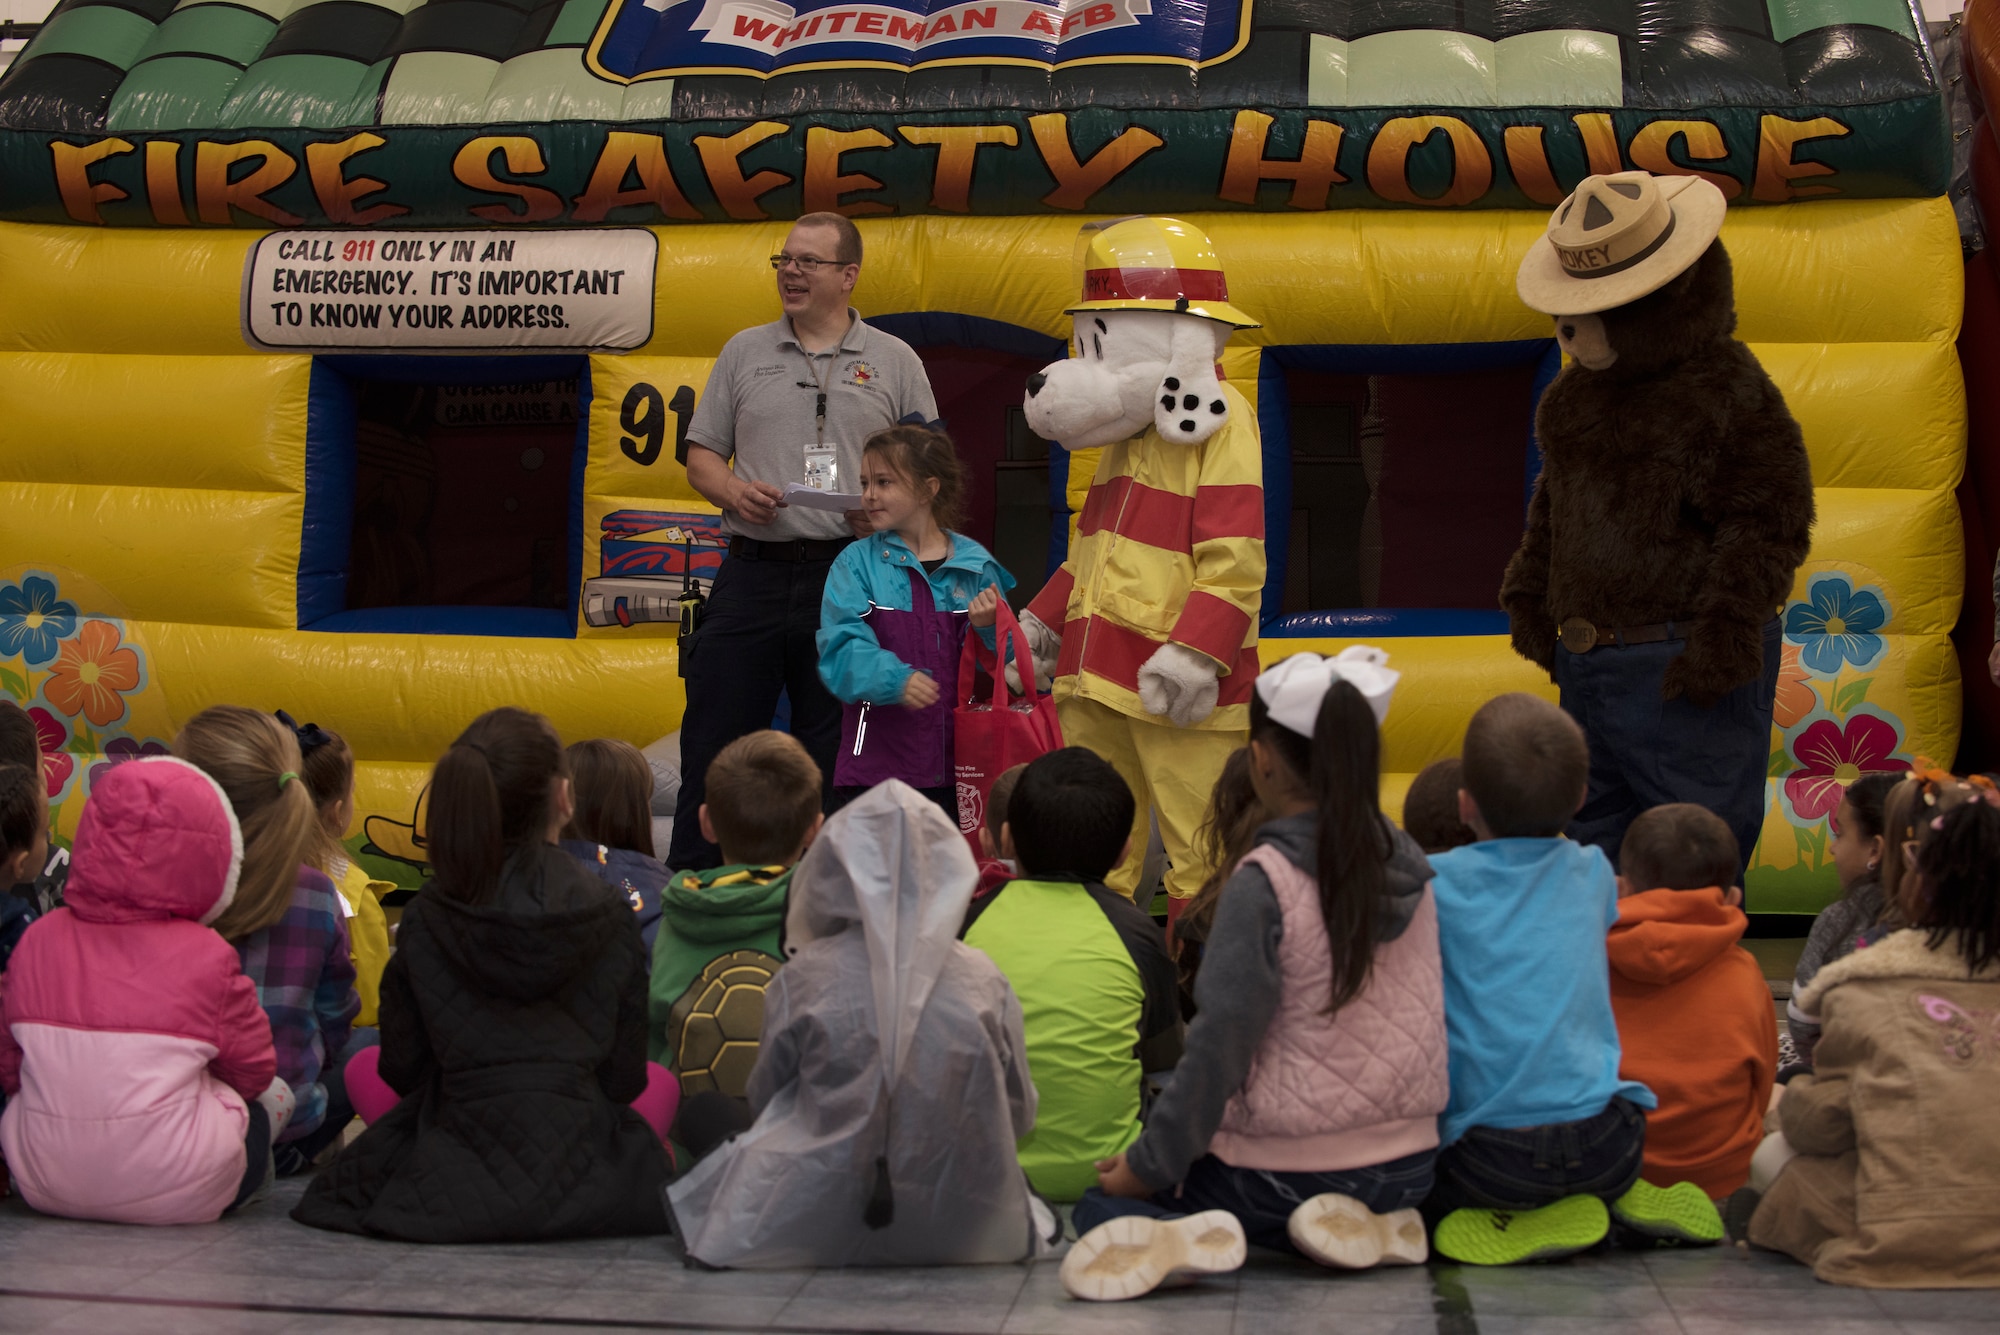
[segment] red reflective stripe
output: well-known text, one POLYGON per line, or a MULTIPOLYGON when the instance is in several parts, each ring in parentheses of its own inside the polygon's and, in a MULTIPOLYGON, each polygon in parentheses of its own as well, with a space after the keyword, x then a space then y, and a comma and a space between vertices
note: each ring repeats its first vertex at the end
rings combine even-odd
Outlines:
POLYGON ((1116 520, 1121 502, 1132 484, 1132 478, 1126 475, 1119 475, 1102 484, 1094 484, 1088 489, 1085 506, 1078 520, 1078 536, 1093 534, 1116 520))
POLYGON ((1224 274, 1219 270, 1190 270, 1177 268, 1135 269, 1106 268, 1086 270, 1084 282, 1084 300, 1088 302, 1111 300, 1170 300, 1185 298, 1190 301, 1228 301, 1228 293, 1224 274))
POLYGON ((1189 595, 1170 637, 1223 663, 1232 663, 1238 658, 1251 624, 1250 614, 1214 594, 1197 590, 1189 595))
POLYGON ((1203 486, 1198 489, 1193 507, 1192 538, 1195 543, 1230 538, 1251 538, 1262 540, 1265 535, 1263 490, 1258 485, 1231 485, 1227 486, 1203 486))
POLYGON ((1194 506, 1193 498, 1137 483, 1122 475, 1094 489, 1078 531, 1081 536, 1106 530, 1168 553, 1186 555, 1190 553, 1194 506))
MULTIPOLYGON (((1065 625, 1058 677, 1085 673, 1137 693, 1139 670, 1161 646, 1161 642, 1099 617, 1073 619, 1065 625)), ((1247 703, 1260 667, 1254 645, 1218 655, 1218 661, 1233 662, 1233 671, 1219 678, 1218 706, 1247 703)))
POLYGON ((1063 567, 1050 577, 1042 589, 1024 610, 1052 628, 1062 627, 1066 622, 1068 605, 1073 587, 1074 577, 1068 568, 1063 567))

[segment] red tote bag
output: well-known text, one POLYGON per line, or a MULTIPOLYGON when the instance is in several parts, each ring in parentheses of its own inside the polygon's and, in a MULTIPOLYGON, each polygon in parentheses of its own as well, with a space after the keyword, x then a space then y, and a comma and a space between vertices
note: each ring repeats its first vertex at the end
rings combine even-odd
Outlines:
POLYGON ((1009 606, 1003 600, 996 609, 995 650, 988 651, 977 632, 966 634, 960 664, 957 705, 953 715, 956 794, 961 831, 972 845, 975 858, 980 857, 979 830, 985 821, 987 797, 994 781, 1004 771, 1064 746, 1053 697, 1039 692, 1026 638, 1009 606), (1003 666, 1010 647, 1027 694, 1016 698, 1008 689, 1003 666), (977 668, 989 670, 994 688, 988 701, 974 699, 977 668))

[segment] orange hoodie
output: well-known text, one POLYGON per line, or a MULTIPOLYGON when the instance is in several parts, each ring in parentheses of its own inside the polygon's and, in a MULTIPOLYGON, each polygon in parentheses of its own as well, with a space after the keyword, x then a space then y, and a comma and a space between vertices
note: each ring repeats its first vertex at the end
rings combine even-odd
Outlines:
POLYGON ((1645 1083, 1658 1097, 1659 1107, 1648 1115, 1643 1177, 1658 1187, 1691 1180, 1719 1200, 1745 1184, 1751 1157, 1759 1144, 1777 1061, 1776 1020, 1771 994, 1756 959, 1737 945, 1748 923, 1742 911, 1727 904, 1721 889, 1685 891, 1658 889, 1624 898, 1608 940, 1612 1002, 1623 1049, 1620 1077, 1645 1083))

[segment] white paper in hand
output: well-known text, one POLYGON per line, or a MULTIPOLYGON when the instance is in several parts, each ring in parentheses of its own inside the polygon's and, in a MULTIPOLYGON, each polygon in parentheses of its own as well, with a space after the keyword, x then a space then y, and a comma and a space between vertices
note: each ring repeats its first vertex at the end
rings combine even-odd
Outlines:
POLYGON ((782 503, 789 506, 795 506, 839 513, 862 508, 862 498, 860 494, 854 494, 822 491, 802 484, 792 483, 787 486, 783 494, 782 503))

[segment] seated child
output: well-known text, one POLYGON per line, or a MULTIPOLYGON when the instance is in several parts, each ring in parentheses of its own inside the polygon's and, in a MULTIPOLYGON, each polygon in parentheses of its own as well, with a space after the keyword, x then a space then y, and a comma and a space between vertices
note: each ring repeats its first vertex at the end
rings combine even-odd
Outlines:
POLYGON ((678 1096, 670 1073, 644 1059, 644 957, 628 904, 556 846, 574 811, 561 742, 547 719, 520 709, 500 708, 477 717, 438 762, 431 778, 428 829, 434 878, 403 912, 395 953, 383 975, 381 1044, 351 1061, 346 1083, 368 1128, 310 1183, 291 1217, 312 1227, 420 1242, 492 1242, 653 1233, 665 1228, 660 1192, 671 1170, 663 1139, 678 1096))
POLYGON ((616 739, 591 739, 571 744, 567 753, 576 811, 560 845, 596 876, 624 896, 635 914, 649 966, 661 916, 660 895, 671 874, 655 853, 651 808, 654 783, 653 767, 635 746, 616 739))
POLYGON ((742 736, 719 752, 707 771, 705 802, 697 814, 703 837, 719 845, 725 864, 712 870, 675 872, 663 892, 661 926, 654 946, 649 987, 649 1055, 679 1076, 686 1097, 713 1092, 742 1101, 763 1025, 762 991, 782 964, 781 941, 792 869, 821 827, 821 773, 802 744, 789 734, 767 730, 742 736), (716 1004, 726 992, 731 1000, 726 1014, 716 1004))
POLYGON ((1194 840, 1197 858, 1210 871, 1171 928, 1170 946, 1178 976, 1177 997, 1183 1021, 1191 1021, 1196 1013, 1195 986, 1206 942, 1212 930, 1220 895, 1239 862, 1252 846, 1255 834, 1268 818, 1258 800, 1250 771, 1250 754, 1246 746, 1230 753, 1211 791, 1208 806, 1194 840))
POLYGON ((1434 1225, 1434 1248, 1456 1261, 1503 1265, 1582 1252, 1606 1238, 1611 1223, 1604 1202, 1613 1202, 1620 1221, 1643 1233, 1675 1233, 1670 1214, 1698 1203, 1720 1238, 1720 1221, 1700 1189, 1687 1185, 1665 1202, 1640 1181, 1650 1090, 1619 1075, 1621 1051, 1611 1004, 1605 934, 1619 915, 1612 867, 1600 850, 1561 837, 1585 798, 1589 764, 1586 741, 1578 725, 1552 703, 1518 692, 1490 700, 1472 717, 1462 750, 1461 817, 1480 839, 1432 858, 1449 1029, 1450 1103, 1441 1120, 1437 1183, 1423 1209, 1434 1225))
POLYGON ((755 1125, 716 1149, 669 1189, 670 1206, 690 1258, 712 1266, 780 1267, 1017 1262, 1046 1250, 1054 1215, 1033 1199, 1015 1157, 1015 1144, 1034 1124, 1036 1093, 1027 1068, 1020 1010, 1003 976, 985 956, 954 940, 977 879, 974 858, 952 819, 916 789, 892 779, 863 794, 830 818, 794 874, 786 928, 788 961, 767 987, 762 1048, 748 1087, 755 1125))
POLYGON ((1794 1069, 1811 1070, 1820 1028, 1817 1020, 1800 1010, 1798 1002, 1820 969, 1852 953, 1862 933, 1874 927, 1884 915, 1886 883, 1903 868, 1900 857, 1884 865, 1885 806, 1889 795, 1907 776, 1902 773, 1869 773, 1847 787, 1832 818, 1830 850, 1841 881, 1842 897, 1816 915, 1796 968, 1791 995, 1787 1003, 1787 1027, 1792 1040, 1794 1069))
POLYGON ((43 807, 47 803, 38 736, 31 719, 10 700, 0 700, 0 811, 7 823, 7 846, 0 853, 0 974, 4 972, 14 946, 37 915, 32 884, 47 860, 46 832, 37 839, 34 830, 45 824, 27 795, 36 794, 43 807), (27 833, 22 834, 22 821, 27 821, 27 833))
POLYGON ((1065 1261, 1061 1278, 1073 1296, 1099 1300, 1136 1296, 1178 1268, 1210 1270, 1241 1264, 1246 1239, 1347 1269, 1425 1260, 1425 1234, 1416 1208, 1429 1190, 1446 1087, 1445 1021, 1435 912, 1424 857, 1378 810, 1379 726, 1396 679, 1377 649, 1361 657, 1291 656, 1260 675, 1250 701, 1249 772, 1261 805, 1271 815, 1220 896, 1186 1054, 1130 1149, 1101 1163, 1100 1180, 1073 1212, 1080 1239, 1065 1261))
MULTIPOLYGON (((9 1100, 0 1121, 0 1149, 24 1198, 38 1211, 76 1218, 152 1224, 206 1223, 249 1200, 270 1178, 272 1136, 291 1112, 291 1092, 278 1080, 270 1027, 235 951, 206 926, 230 905, 243 863, 241 838, 227 800, 211 779, 183 761, 161 758, 119 764, 95 784, 77 829, 65 906, 36 921, 25 934, 8 969, 0 1034, 0 1085, 9 1100)), ((12 845, 20 794, 3 800, 12 845)), ((46 800, 37 803, 37 840, 46 837, 46 800)))
POLYGON ((174 754, 208 773, 228 796, 243 833, 243 869, 233 901, 214 919, 215 930, 235 947, 270 1021, 279 1071, 297 1100, 297 1110, 278 1139, 277 1170, 281 1176, 301 1172, 338 1138, 354 1114, 341 1079, 342 1063, 350 1057, 350 1031, 360 1006, 342 899, 330 880, 310 862, 324 849, 325 837, 311 792, 298 776, 304 767, 295 733, 271 715, 238 706, 212 706, 191 719, 173 743, 174 754))
MULTIPOLYGON (((61 905, 61 878, 49 870, 50 859, 45 851, 41 863, 24 870, 18 883, 10 885, 0 884, 0 971, 4 971, 8 954, 29 922, 61 905)), ((34 720, 12 699, 0 699, 0 764, 16 764, 41 777, 44 773, 43 754, 40 735, 34 720)), ((66 872, 67 864, 58 858, 66 872)))
POLYGON ((1752 1243, 1791 1254, 1825 1282, 1881 1288, 2000 1288, 2000 1033, 2000 805, 1984 776, 1967 782, 1931 771, 1919 781, 1913 870, 1904 878, 1899 907, 1909 925, 1821 969, 1802 1000, 1823 1023, 1814 1072, 1792 1079, 1774 1110, 1780 1133, 1758 1152, 1753 1181, 1766 1189, 1749 1226, 1752 1243))
POLYGON ((331 879, 344 904, 351 956, 355 971, 354 987, 361 1004, 353 1025, 372 1030, 378 1021, 380 978, 391 952, 389 925, 381 900, 397 888, 393 882, 374 879, 348 856, 342 841, 354 815, 354 757, 341 735, 311 723, 300 726, 283 710, 275 712, 279 721, 294 731, 302 760, 300 775, 314 804, 323 838, 312 862, 331 879))
POLYGON ((1658 1187, 1691 1181, 1712 1199, 1723 1200, 1746 1184, 1774 1081, 1777 1053, 1771 994, 1759 963, 1737 943, 1748 924, 1734 878, 1741 862, 1737 841, 1726 823, 1702 806, 1676 803, 1654 808, 1634 819, 1621 845, 1619 919, 1610 931, 1611 997, 1622 1047, 1621 1076, 1650 1088, 1659 1104, 1647 1117, 1642 1179, 1658 1187))
POLYGON ((1001 772, 994 780, 988 792, 984 820, 978 829, 983 856, 979 862, 980 880, 975 891, 975 902, 986 897, 1018 873, 1013 860, 1002 855, 1001 842, 1011 796, 1027 764, 1016 764, 1001 772))
POLYGON ((1427 855, 1441 853, 1475 842, 1477 836, 1460 818, 1458 795, 1463 786, 1462 763, 1456 756, 1432 762, 1418 773, 1405 795, 1403 811, 1403 828, 1427 855))
POLYGON ((962 939, 994 961, 1011 986, 1023 1013, 1028 1059, 1039 1101, 1035 1129, 1018 1144, 1020 1162, 1038 1193, 1057 1202, 1074 1201, 1096 1181, 1095 1163, 1125 1149, 1139 1133, 1144 1073, 1170 1063, 1142 1061, 1141 1048, 1178 1031, 1174 970, 1159 927, 1129 899, 1103 886, 1103 878, 1122 861, 1136 802, 1118 771, 1091 751, 1072 746, 1045 754, 1028 764, 1010 798, 1001 851, 1016 860, 1019 875, 973 906, 962 939))

